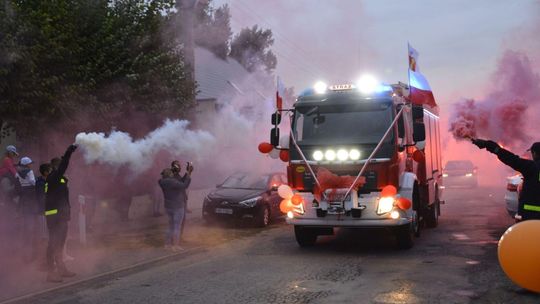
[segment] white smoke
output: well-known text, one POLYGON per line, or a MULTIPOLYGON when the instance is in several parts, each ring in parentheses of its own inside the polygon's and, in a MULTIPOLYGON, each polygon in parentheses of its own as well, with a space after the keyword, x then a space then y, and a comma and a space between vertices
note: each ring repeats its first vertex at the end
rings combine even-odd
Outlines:
POLYGON ((98 162, 98 163, 110 165, 115 167, 126 166, 131 169, 135 174, 140 173, 152 166, 154 156, 159 152, 163 150, 167 151, 175 156, 182 155, 189 155, 195 160, 201 160, 203 157, 199 151, 210 151, 215 143, 215 139, 209 132, 197 130, 197 131, 187 129, 189 122, 185 120, 166 120, 162 126, 151 132, 143 138, 135 141, 130 134, 120 131, 113 131, 109 134, 92 132, 90 133, 79 133, 76 137, 75 143, 81 147, 83 151, 85 160, 88 164, 98 162))

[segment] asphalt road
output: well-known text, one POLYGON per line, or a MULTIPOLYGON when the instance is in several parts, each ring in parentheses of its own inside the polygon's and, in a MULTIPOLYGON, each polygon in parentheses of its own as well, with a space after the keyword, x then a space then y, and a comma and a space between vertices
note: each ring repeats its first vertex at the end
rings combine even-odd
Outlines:
MULTIPOLYGON (((331 237, 320 237, 316 248, 300 249, 294 239, 292 228, 281 221, 264 230, 249 228, 254 232, 215 244, 201 251, 183 256, 170 262, 94 282, 59 290, 27 301, 31 303, 220 303, 472 303, 540 303, 540 296, 523 290, 508 280, 498 265, 496 252, 498 239, 513 222, 504 209, 503 189, 480 188, 472 190, 447 188, 445 195, 446 204, 441 207, 442 216, 438 228, 424 229, 411 250, 404 251, 396 250, 393 236, 383 231, 360 232, 344 230, 331 237)), ((238 228, 224 228, 225 232, 236 233, 238 228)))

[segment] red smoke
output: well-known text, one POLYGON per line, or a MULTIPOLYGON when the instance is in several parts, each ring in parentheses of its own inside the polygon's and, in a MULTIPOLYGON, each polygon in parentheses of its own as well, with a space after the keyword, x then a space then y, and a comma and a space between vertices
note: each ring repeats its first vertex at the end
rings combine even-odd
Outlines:
POLYGON ((531 140, 528 125, 531 109, 537 106, 540 97, 540 78, 533 70, 527 56, 522 53, 508 50, 502 57, 495 72, 492 76, 492 89, 483 100, 477 101, 473 99, 467 99, 456 104, 450 122, 450 131, 457 140, 476 137, 487 138, 515 147, 521 147, 529 145, 531 140))

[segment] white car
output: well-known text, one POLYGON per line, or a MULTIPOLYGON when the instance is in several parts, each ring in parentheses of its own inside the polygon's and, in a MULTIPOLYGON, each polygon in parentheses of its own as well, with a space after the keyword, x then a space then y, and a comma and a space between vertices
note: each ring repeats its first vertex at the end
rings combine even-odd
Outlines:
POLYGON ((506 208, 509 214, 513 216, 517 213, 518 209, 518 200, 520 191, 522 187, 523 179, 522 175, 518 173, 518 174, 508 177, 507 178, 507 189, 505 195, 506 208))

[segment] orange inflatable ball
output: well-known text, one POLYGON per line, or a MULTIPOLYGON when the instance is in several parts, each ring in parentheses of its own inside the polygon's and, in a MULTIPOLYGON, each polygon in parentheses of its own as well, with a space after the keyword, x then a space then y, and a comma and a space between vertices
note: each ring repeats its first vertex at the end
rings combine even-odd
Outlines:
POLYGON ((397 200, 397 205, 400 209, 405 210, 407 210, 411 208, 412 204, 412 202, 406 198, 402 197, 397 200))
POLYGON ((291 201, 292 200, 284 199, 280 204, 280 211, 285 214, 286 214, 290 211, 292 211, 293 207, 291 201))
POLYGON ((391 185, 387 185, 382 189, 381 196, 384 197, 395 196, 397 194, 397 190, 395 186, 391 185))
POLYGON ((506 230, 499 242, 498 247, 498 256, 500 265, 508 277, 515 283, 525 289, 540 293, 540 243, 538 240, 540 233, 540 220, 528 220, 516 224, 506 230))
POLYGON ((289 150, 281 150, 279 156, 280 159, 284 162, 288 162, 289 160, 289 150))
POLYGON ((270 153, 273 149, 274 148, 271 144, 266 142, 263 142, 259 144, 258 149, 260 152, 266 154, 266 153, 270 153))

